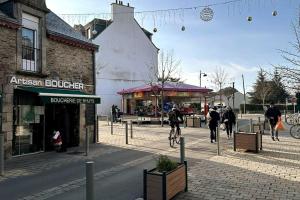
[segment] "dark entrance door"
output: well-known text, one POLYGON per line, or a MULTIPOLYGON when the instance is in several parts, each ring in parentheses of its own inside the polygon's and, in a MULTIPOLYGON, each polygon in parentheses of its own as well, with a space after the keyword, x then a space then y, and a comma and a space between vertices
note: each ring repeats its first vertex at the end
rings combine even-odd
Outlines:
POLYGON ((63 147, 73 147, 79 145, 79 105, 75 104, 65 104, 63 105, 59 104, 47 104, 45 107, 45 116, 46 120, 45 127, 45 139, 46 137, 45 146, 46 151, 53 150, 52 137, 54 131, 59 131, 62 137, 63 147))

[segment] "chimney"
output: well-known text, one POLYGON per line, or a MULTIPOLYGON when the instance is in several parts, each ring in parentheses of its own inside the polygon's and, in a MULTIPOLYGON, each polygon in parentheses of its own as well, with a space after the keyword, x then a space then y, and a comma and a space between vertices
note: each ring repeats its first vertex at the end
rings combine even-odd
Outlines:
POLYGON ((134 18, 134 8, 129 6, 129 2, 127 5, 123 5, 123 1, 119 1, 119 3, 115 4, 111 4, 112 14, 112 19, 115 23, 115 21, 125 22, 129 20, 133 20, 134 18))

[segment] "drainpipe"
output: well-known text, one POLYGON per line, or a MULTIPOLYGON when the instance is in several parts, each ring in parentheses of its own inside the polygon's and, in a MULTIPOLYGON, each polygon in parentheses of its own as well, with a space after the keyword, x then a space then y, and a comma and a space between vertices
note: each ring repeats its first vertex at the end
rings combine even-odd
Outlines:
MULTIPOLYGON (((94 49, 92 53, 92 57, 93 73, 93 82, 94 84, 93 93, 96 94, 96 66, 95 55, 95 51, 94 49)), ((98 125, 97 116, 97 104, 95 104, 94 107, 95 112, 94 115, 95 115, 94 118, 94 143, 98 142, 97 123, 98 125)))

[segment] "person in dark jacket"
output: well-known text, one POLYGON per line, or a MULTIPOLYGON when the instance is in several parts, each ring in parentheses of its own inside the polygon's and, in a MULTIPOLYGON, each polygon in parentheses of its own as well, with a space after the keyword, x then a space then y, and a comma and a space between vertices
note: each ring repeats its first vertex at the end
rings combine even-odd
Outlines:
POLYGON ((236 117, 230 106, 228 106, 225 111, 222 117, 222 124, 223 122, 225 124, 228 140, 231 136, 232 138, 232 128, 234 124, 235 126, 236 121, 236 117))
POLYGON ((209 129, 210 129, 210 135, 211 143, 216 142, 216 129, 220 120, 220 116, 218 112, 216 110, 218 109, 215 107, 213 107, 209 112, 207 116, 209 129))
POLYGON ((265 114, 265 117, 269 120, 271 136, 272 136, 272 140, 275 141, 275 137, 279 142, 278 135, 278 130, 274 130, 276 125, 279 120, 279 117, 281 117, 281 113, 280 110, 276 107, 275 107, 273 102, 271 102, 270 106, 267 110, 265 114))
POLYGON ((183 117, 182 115, 175 104, 174 104, 172 109, 168 114, 170 126, 173 128, 175 128, 176 125, 177 130, 180 131, 180 129, 179 124, 183 122, 183 117))

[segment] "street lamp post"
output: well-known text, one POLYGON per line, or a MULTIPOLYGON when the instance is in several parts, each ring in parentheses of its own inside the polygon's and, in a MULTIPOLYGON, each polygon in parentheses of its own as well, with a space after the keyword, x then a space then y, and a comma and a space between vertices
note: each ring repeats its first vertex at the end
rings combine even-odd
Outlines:
MULTIPOLYGON (((200 69, 199 79, 200 81, 200 89, 201 87, 201 80, 202 74, 204 78, 205 77, 208 75, 206 73, 202 73, 200 69)), ((201 93, 200 95, 200 114, 201 112, 202 107, 201 104, 202 100, 201 97, 201 93)))

